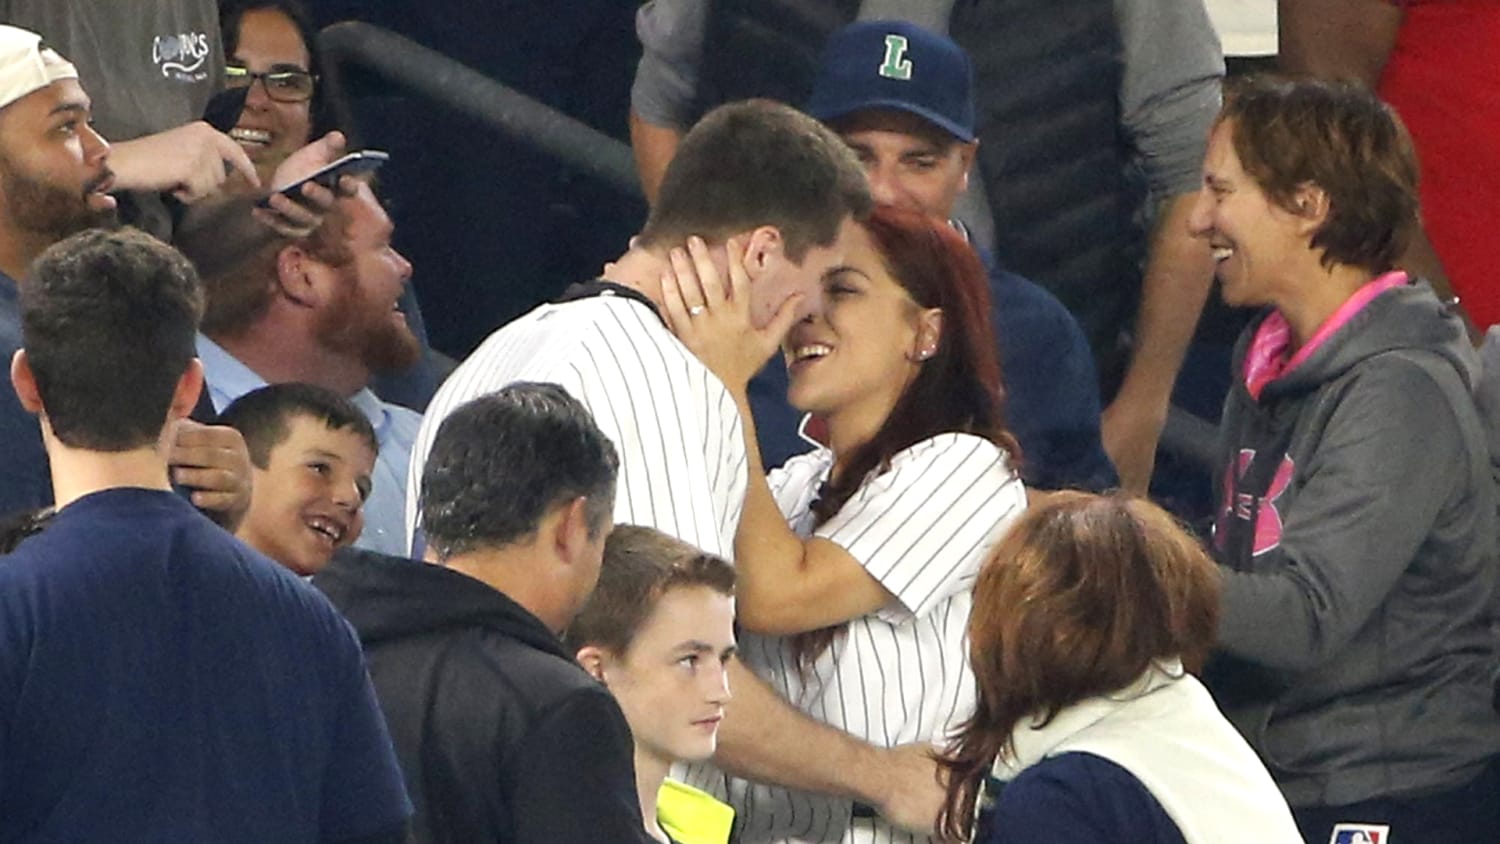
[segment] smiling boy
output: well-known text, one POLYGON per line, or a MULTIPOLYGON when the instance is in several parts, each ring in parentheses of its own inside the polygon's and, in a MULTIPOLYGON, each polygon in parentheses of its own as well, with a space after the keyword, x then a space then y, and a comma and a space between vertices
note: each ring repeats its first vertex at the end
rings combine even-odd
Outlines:
POLYGON ((253 467, 253 489, 250 508, 236 536, 299 575, 312 575, 325 567, 336 549, 354 543, 363 528, 363 506, 370 493, 378 443, 368 419, 350 402, 323 388, 301 383, 284 383, 257 389, 234 401, 219 418, 222 423, 238 429, 247 441, 253 467))

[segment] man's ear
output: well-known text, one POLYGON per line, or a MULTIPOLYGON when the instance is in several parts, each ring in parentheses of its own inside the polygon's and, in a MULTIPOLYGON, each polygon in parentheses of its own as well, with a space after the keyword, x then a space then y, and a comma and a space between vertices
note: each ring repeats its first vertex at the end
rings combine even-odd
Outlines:
POLYGON ((959 188, 959 194, 968 191, 970 176, 973 170, 979 144, 978 139, 968 143, 959 144, 959 153, 962 163, 963 171, 959 188))
POLYGON ((322 299, 317 279, 318 271, 326 268, 301 247, 296 245, 288 245, 279 251, 276 258, 277 288, 283 297, 295 304, 305 307, 316 307, 322 299))
POLYGON ((575 656, 576 661, 582 666, 585 671, 601 683, 607 685, 605 674, 605 667, 607 656, 601 648, 595 645, 586 645, 578 650, 575 656))
POLYGON ((560 506, 555 524, 555 533, 553 539, 560 557, 571 565, 590 550, 590 540, 587 513, 587 497, 579 496, 560 506))
POLYGON ((1304 182, 1297 187, 1292 198, 1292 212, 1298 219, 1298 232, 1309 237, 1320 229, 1327 220, 1331 210, 1331 201, 1326 191, 1313 182, 1304 182))
POLYGON ((174 391, 168 418, 174 420, 189 416, 195 407, 204 386, 204 371, 201 361, 196 357, 191 359, 179 379, 174 391))
POLYGON ((30 413, 39 414, 44 411, 34 376, 25 348, 16 350, 12 358, 10 375, 12 384, 23 408, 30 413))
POLYGON ((785 243, 781 232, 776 226, 764 225, 753 230, 745 237, 746 247, 744 264, 747 272, 752 281, 770 272, 774 271, 780 262, 786 260, 785 243))

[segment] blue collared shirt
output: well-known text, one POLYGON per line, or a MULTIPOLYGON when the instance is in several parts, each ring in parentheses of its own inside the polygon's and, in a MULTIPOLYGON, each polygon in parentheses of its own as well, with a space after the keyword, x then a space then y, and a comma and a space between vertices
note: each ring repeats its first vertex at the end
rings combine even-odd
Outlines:
MULTIPOLYGON (((422 416, 412 410, 382 401, 370 389, 366 388, 347 398, 369 418, 376 434, 379 452, 372 479, 373 484, 370 496, 364 505, 365 527, 355 546, 397 556, 405 556, 404 526, 407 468, 422 416)), ((207 388, 216 413, 242 395, 269 383, 209 338, 200 334, 197 341, 197 351, 204 368, 207 388)))

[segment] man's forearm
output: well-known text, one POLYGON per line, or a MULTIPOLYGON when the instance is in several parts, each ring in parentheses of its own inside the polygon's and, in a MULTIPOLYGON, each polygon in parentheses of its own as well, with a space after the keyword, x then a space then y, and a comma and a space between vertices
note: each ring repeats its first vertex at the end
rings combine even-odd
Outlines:
POLYGON ((631 141, 643 190, 649 203, 654 204, 666 169, 673 157, 683 134, 680 129, 656 125, 648 122, 632 110, 630 114, 631 141))
POLYGON ((1144 278, 1131 361, 1120 390, 1102 417, 1104 443, 1120 474, 1123 489, 1144 495, 1148 486, 1157 441, 1169 407, 1172 389, 1211 286, 1213 270, 1212 254, 1207 242, 1190 234, 1186 225, 1196 195, 1186 193, 1166 201, 1159 215, 1144 278))
POLYGON ((735 776, 795 789, 857 799, 874 805, 884 797, 878 773, 880 750, 848 733, 815 720, 798 711, 737 660, 730 665, 732 697, 720 728, 716 764, 735 776))
POLYGON ((736 776, 795 789, 853 799, 876 809, 889 823, 918 835, 932 835, 946 793, 930 745, 920 742, 889 748, 875 746, 797 711, 739 662, 730 663, 732 696, 720 729, 716 764, 736 776))
POLYGON ((1394 44, 1404 13, 1400 5, 1384 0, 1278 0, 1278 17, 1280 48, 1278 63, 1284 72, 1331 78, 1354 78, 1372 89, 1376 87, 1394 44))
POLYGON ((1213 266, 1212 251, 1205 240, 1191 236, 1187 223, 1196 194, 1182 194, 1164 203, 1154 235, 1143 281, 1141 300, 1136 322, 1134 352, 1121 392, 1140 391, 1159 399, 1165 407, 1212 284, 1213 266))

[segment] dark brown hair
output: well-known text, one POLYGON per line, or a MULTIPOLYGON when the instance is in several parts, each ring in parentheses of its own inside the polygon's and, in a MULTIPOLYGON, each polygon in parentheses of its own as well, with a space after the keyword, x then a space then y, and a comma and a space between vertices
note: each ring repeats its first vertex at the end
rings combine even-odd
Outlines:
POLYGON ((630 525, 618 525, 607 539, 598 583, 593 593, 564 635, 564 643, 574 652, 587 645, 595 645, 622 656, 665 594, 674 589, 701 586, 727 596, 734 595, 735 571, 728 562, 652 528, 630 525))
POLYGON ((133 228, 116 231, 90 229, 53 244, 35 260, 19 293, 23 343, 48 420, 57 438, 70 447, 102 452, 122 452, 158 441, 180 380, 196 355, 195 338, 204 302, 195 268, 177 250, 133 228))
MULTIPOLYGON (((857 447, 822 490, 811 508, 819 525, 834 517, 871 475, 888 470, 892 458, 904 449, 942 433, 961 432, 983 437, 1004 449, 1019 468, 1021 449, 1006 427, 1000 362, 996 351, 987 273, 974 250, 950 224, 913 210, 881 205, 863 223, 881 254, 886 269, 920 307, 942 309, 942 328, 934 354, 926 360, 873 438, 857 447)), ((791 648, 804 668, 830 645, 843 625, 794 636, 791 648)))
POLYGON ((969 662, 979 691, 975 712, 959 729, 940 762, 948 773, 947 798, 939 821, 943 834, 963 838, 970 830, 979 787, 998 755, 1012 751, 1012 733, 1025 718, 1038 717, 1042 727, 1068 706, 1130 686, 1154 661, 1180 657, 1189 670, 1199 670, 1212 644, 1218 618, 1220 582, 1218 569, 1200 545, 1163 510, 1145 499, 1059 491, 1023 515, 996 548, 978 576, 969 624, 969 662))
MULTIPOLYGON (((316 79, 320 76, 322 64, 316 29, 306 8, 300 0, 220 0, 219 16, 224 55, 231 58, 236 54, 241 35, 243 17, 249 12, 265 10, 280 13, 288 19, 296 30, 309 56, 308 70, 316 79)), ((333 127, 321 84, 315 83, 314 94, 309 104, 310 138, 301 139, 303 143, 320 136, 333 127)))
POLYGON ((217 423, 235 428, 244 437, 252 464, 263 470, 269 468, 271 452, 288 438, 293 420, 306 417, 320 423, 330 431, 348 430, 360 438, 374 454, 380 453, 379 443, 372 425, 363 412, 350 401, 325 388, 305 383, 289 382, 265 386, 244 394, 227 406, 219 416, 217 423))
POLYGON ((1258 76, 1231 83, 1217 124, 1229 122, 1234 148, 1244 170, 1273 202, 1290 212, 1297 213, 1296 192, 1310 183, 1327 193, 1330 206, 1327 219, 1312 238, 1312 247, 1323 250, 1322 263, 1358 266, 1377 273, 1389 270, 1406 250, 1418 221, 1418 165, 1409 134, 1394 111, 1364 86, 1352 82, 1258 76))
POLYGON ((867 215, 872 202, 862 166, 841 139, 821 123, 785 105, 766 100, 749 100, 716 107, 685 135, 666 171, 657 201, 641 233, 639 242, 648 247, 677 244, 696 234, 715 244, 735 235, 767 224, 780 230, 788 259, 800 264, 811 247, 832 245, 845 218, 867 215))

